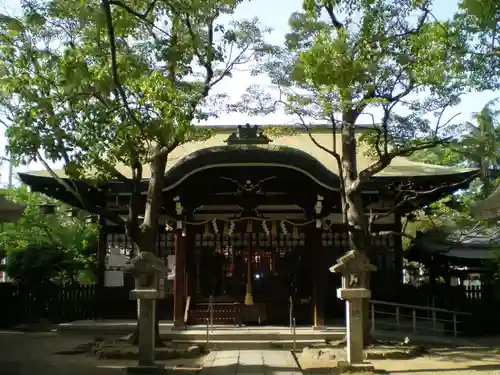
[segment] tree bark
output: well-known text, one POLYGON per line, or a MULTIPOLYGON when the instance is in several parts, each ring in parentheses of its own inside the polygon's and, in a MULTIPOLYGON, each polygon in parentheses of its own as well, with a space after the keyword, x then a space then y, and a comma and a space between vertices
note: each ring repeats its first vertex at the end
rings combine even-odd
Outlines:
MULTIPOLYGON (((342 153, 341 157, 342 165, 342 175, 344 188, 343 207, 343 214, 348 230, 349 246, 350 250, 354 250, 362 252, 369 256, 370 236, 368 230, 368 220, 365 214, 362 199, 362 183, 359 179, 357 167, 357 154, 356 133, 354 124, 357 116, 352 113, 345 113, 343 116, 343 121, 346 125, 343 126, 342 139, 342 153)), ((371 337, 369 317, 369 302, 367 299, 363 305, 364 346, 371 344, 371 337)))
MULTIPOLYGON (((144 214, 144 220, 140 228, 136 225, 138 216, 137 207, 133 207, 135 202, 131 202, 131 212, 128 219, 134 221, 129 229, 130 236, 137 246, 139 252, 148 251, 153 253, 158 256, 157 240, 159 224, 158 225, 161 212, 162 191, 167 160, 166 156, 154 158, 151 164, 151 177, 149 181, 144 214)), ((162 342, 160 337, 159 324, 158 303, 156 303, 155 326, 155 346, 162 346, 162 342)), ((136 346, 138 342, 139 316, 138 317, 136 330, 129 340, 136 346)))

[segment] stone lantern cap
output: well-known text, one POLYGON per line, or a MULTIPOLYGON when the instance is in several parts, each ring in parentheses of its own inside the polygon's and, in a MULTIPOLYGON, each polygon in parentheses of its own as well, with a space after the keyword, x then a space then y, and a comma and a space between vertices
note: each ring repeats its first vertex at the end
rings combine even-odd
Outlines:
POLYGON ((163 259, 159 258, 150 252, 142 252, 132 259, 129 265, 124 268, 124 272, 132 273, 136 277, 143 275, 156 273, 158 274, 166 272, 167 268, 163 259))
POLYGON ((159 283, 161 276, 165 274, 167 270, 165 263, 162 259, 149 252, 142 252, 132 259, 130 264, 124 268, 124 272, 128 272, 132 273, 135 279, 135 289, 130 292, 130 298, 134 300, 139 299, 159 299, 165 293, 161 289, 159 283))
POLYGON ((330 267, 330 272, 335 273, 339 272, 343 274, 356 273, 360 273, 375 272, 377 269, 377 267, 371 264, 367 256, 361 252, 356 250, 351 250, 337 260, 337 264, 330 267))
POLYGON ((366 299, 371 297, 371 292, 368 288, 369 282, 369 273, 378 270, 375 266, 370 263, 369 258, 359 251, 351 250, 337 260, 337 264, 336 264, 330 268, 330 272, 340 272, 342 276, 342 286, 337 291, 338 298, 345 300, 366 299))

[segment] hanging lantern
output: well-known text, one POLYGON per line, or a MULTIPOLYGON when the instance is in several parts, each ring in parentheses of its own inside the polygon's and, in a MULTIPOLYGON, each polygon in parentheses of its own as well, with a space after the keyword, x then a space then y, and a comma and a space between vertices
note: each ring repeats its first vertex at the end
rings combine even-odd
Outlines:
POLYGON ((252 233, 252 222, 253 221, 249 220, 248 219, 246 232, 248 233, 252 233))
POLYGON ((183 207, 181 202, 180 201, 176 201, 175 204, 175 210, 177 215, 179 216, 181 215, 183 211, 183 207))
POLYGON ((321 212, 323 207, 322 202, 321 200, 318 200, 315 205, 314 207, 316 215, 319 215, 321 212))

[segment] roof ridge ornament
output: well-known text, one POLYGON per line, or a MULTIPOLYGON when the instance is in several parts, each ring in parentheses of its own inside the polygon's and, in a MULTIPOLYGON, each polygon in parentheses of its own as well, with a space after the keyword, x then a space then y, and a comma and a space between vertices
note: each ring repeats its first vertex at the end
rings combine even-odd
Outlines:
POLYGON ((260 127, 256 125, 252 126, 248 123, 244 126, 240 125, 237 127, 237 131, 233 132, 227 139, 225 142, 229 145, 247 145, 264 144, 268 144, 273 141, 267 137, 264 132, 260 127))

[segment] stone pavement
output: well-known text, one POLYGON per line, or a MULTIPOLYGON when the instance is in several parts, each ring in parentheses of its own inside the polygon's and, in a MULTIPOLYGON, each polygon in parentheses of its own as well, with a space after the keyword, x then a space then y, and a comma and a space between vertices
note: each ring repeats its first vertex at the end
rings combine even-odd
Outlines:
POLYGON ((300 375, 302 372, 290 351, 280 350, 225 350, 223 351, 212 351, 205 359, 201 375, 282 375, 300 375))

